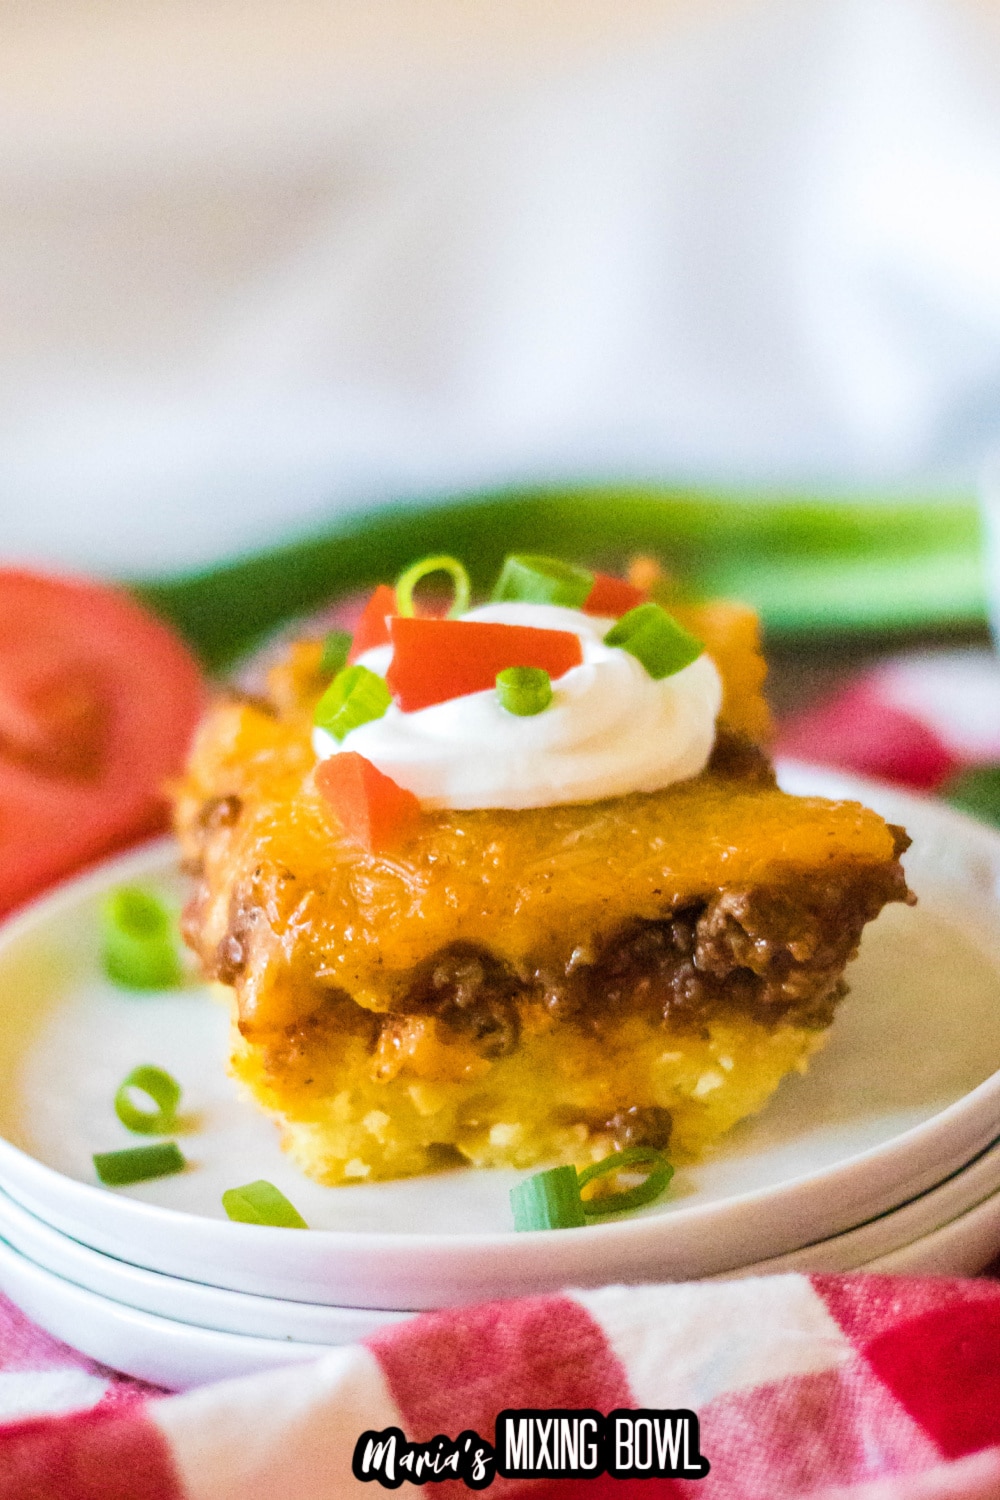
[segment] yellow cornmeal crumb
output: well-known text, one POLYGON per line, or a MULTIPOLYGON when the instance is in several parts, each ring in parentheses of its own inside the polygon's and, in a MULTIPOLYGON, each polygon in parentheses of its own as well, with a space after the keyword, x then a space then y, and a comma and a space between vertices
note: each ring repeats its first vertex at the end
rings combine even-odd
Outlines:
POLYGON ((391 1117, 382 1110, 373 1110, 364 1116, 362 1123, 366 1130, 380 1142, 384 1142, 387 1128, 391 1123, 391 1117))
POLYGON ((257 1099, 281 1119, 285 1147, 308 1174, 328 1184, 415 1174, 446 1165, 448 1154, 478 1166, 527 1168, 543 1162, 584 1164, 600 1159, 615 1147, 602 1125, 624 1099, 669 1109, 674 1123, 669 1155, 676 1161, 693 1160, 738 1120, 761 1109, 786 1073, 805 1070, 812 1055, 825 1043, 827 1033, 786 1024, 772 1030, 742 1016, 707 1023, 705 1032, 671 1036, 637 1017, 627 1021, 613 1039, 557 1030, 527 1037, 514 1055, 496 1060, 481 1081, 412 1082, 401 1073, 386 1081, 375 1078, 360 1042, 341 1040, 320 1077, 312 1056, 309 1085, 282 1074, 280 1092, 270 1087, 258 1052, 236 1037, 235 1070, 257 1099))

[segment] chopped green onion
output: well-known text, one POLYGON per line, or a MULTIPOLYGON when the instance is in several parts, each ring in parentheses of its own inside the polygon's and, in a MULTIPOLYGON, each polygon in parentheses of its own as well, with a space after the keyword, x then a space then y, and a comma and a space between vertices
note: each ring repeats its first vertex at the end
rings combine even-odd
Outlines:
POLYGON ((288 1199, 272 1184, 265 1180, 258 1180, 242 1186, 226 1190, 222 1196, 222 1203, 229 1218, 238 1222, 289 1228, 308 1228, 307 1224, 288 1199))
POLYGON ((121 1186, 173 1174, 182 1171, 187 1164, 176 1143, 170 1141, 106 1153, 94 1154, 93 1161, 99 1180, 107 1186, 121 1186))
POLYGON ((544 669, 531 667, 510 667, 499 672, 496 677, 496 688, 499 700, 504 709, 517 716, 531 716, 539 714, 549 706, 553 696, 550 676, 544 669))
POLYGON ((593 573, 560 560, 538 555, 521 554, 507 556, 492 596, 492 602, 511 601, 552 604, 575 608, 584 604, 593 587, 594 581, 593 573))
POLYGON ((119 1087, 114 1100, 115 1111, 120 1121, 131 1131, 142 1134, 167 1134, 173 1129, 176 1118, 176 1110, 181 1094, 181 1087, 170 1074, 153 1065, 140 1065, 132 1070, 119 1087), (135 1104, 130 1094, 133 1090, 143 1093, 157 1107, 151 1111, 135 1104))
POLYGON ((422 559, 412 565, 400 576, 396 584, 397 611, 400 615, 412 617, 415 613, 413 595, 415 587, 422 579, 436 572, 445 572, 452 578, 454 585, 454 596, 448 612, 449 618, 461 615, 468 609, 471 596, 471 586, 468 573, 459 561, 449 555, 437 555, 422 559))
POLYGON ((391 701, 391 695, 383 678, 364 666, 354 665, 340 671, 321 697, 315 709, 315 723, 341 742, 351 730, 367 722, 382 718, 391 701))
POLYGON ((341 630, 332 630, 325 635, 319 671, 326 676, 333 676, 345 667, 353 638, 349 632, 341 630))
POLYGON ((131 989, 154 989, 172 987, 181 983, 182 971, 177 952, 172 915, 160 899, 143 888, 127 886, 114 890, 102 904, 102 955, 105 972, 116 983, 131 989))
POLYGON ((656 1199, 668 1186, 674 1170, 661 1151, 653 1147, 635 1146, 613 1154, 577 1173, 572 1166, 559 1167, 536 1174, 516 1185, 509 1193, 516 1231, 584 1227, 587 1218, 635 1209, 656 1199), (580 1191, 591 1182, 601 1177, 637 1166, 649 1167, 647 1179, 636 1187, 597 1198, 583 1199, 580 1191))
POLYGON ((636 657, 653 679, 659 680, 676 673, 696 660, 703 653, 704 645, 681 627, 666 610, 656 603, 644 603, 630 610, 616 622, 604 637, 604 644, 620 647, 636 657))
POLYGON ((536 1174, 516 1185, 509 1192, 516 1230, 558 1229, 584 1226, 585 1220, 576 1170, 571 1166, 562 1166, 536 1174))
POLYGON ((664 1191, 672 1178, 674 1169, 663 1154, 655 1147, 635 1146, 610 1155, 599 1162, 584 1169, 578 1176, 578 1185, 580 1189, 598 1178, 635 1166, 649 1166, 649 1174, 644 1182, 633 1188, 597 1198, 583 1199, 583 1212, 588 1216, 597 1216, 634 1209, 652 1201, 664 1191))

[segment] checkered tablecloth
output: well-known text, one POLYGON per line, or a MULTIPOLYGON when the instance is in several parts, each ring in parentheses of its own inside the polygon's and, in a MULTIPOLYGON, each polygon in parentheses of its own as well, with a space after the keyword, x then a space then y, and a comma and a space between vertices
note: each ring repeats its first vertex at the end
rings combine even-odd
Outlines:
MULTIPOLYGON (((169 1397, 150 1395, 7 1323, 7 1339, 33 1362, 31 1380, 49 1380, 43 1399, 96 1403, 77 1415, 14 1421, 0 1431, 1 1500, 319 1500, 364 1492, 350 1469, 356 1439, 366 1430, 400 1429, 413 1443, 470 1429, 488 1438, 501 1408, 693 1410, 700 1418, 702 1452, 712 1467, 704 1479, 494 1480, 490 1493, 500 1497, 524 1488, 576 1500, 653 1500, 656 1496, 711 1500, 834 1500, 996 1500, 1000 1489, 1000 1342, 1000 1286, 990 1282, 789 1275, 740 1281, 577 1292, 431 1314, 311 1363, 169 1397)), ((450 1478, 439 1489, 442 1500, 469 1492, 450 1478)))

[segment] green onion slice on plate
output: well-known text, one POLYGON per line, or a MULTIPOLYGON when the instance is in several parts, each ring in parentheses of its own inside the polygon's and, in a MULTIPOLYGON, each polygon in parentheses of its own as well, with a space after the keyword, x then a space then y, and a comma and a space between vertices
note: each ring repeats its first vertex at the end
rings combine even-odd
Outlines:
POLYGON ((115 1094, 114 1107, 119 1120, 131 1131, 142 1134, 166 1134, 172 1130, 176 1122, 176 1111, 181 1095, 181 1087, 170 1074, 153 1065, 140 1065, 132 1070, 123 1081, 115 1094), (144 1095, 156 1107, 151 1110, 134 1103, 133 1094, 137 1092, 144 1095))
POLYGON ((99 1180, 107 1186, 122 1186, 173 1174, 182 1171, 186 1165, 186 1160, 175 1142, 162 1142, 113 1152, 93 1154, 93 1162, 99 1180))
POLYGON ((583 1213, 592 1217, 634 1209, 653 1201, 666 1189, 675 1171, 663 1154, 655 1147, 635 1146, 612 1154, 578 1173, 578 1186, 581 1190, 591 1182, 609 1174, 638 1167, 648 1167, 648 1177, 634 1188, 623 1190, 600 1197, 583 1199, 583 1213))
POLYGON ((550 676, 544 669, 531 667, 511 667, 501 670, 496 677, 496 688, 499 701, 504 709, 517 716, 533 716, 542 712, 550 705, 553 695, 550 676))
POLYGON ((587 570, 554 558, 538 555, 521 554, 507 556, 492 596, 492 602, 525 602, 551 604, 574 608, 582 607, 594 586, 594 575, 587 570))
POLYGON ((325 676, 333 676, 345 667, 352 642, 352 635, 347 631, 336 629, 325 634, 319 671, 325 676))
POLYGON ((400 616, 415 616, 414 591, 418 583, 434 573, 443 572, 450 576, 454 585, 454 593, 447 617, 457 617, 468 609, 471 597, 471 585, 468 573, 462 563, 448 555, 435 555, 419 560, 403 572, 396 583, 397 610, 400 616))
POLYGON ((288 1199, 271 1183, 266 1180, 258 1180, 248 1184, 226 1190, 222 1196, 222 1204, 229 1218, 238 1222, 289 1228, 308 1228, 307 1224, 288 1199))
POLYGON ((577 1172, 573 1166, 562 1166, 536 1174, 517 1184, 509 1192, 516 1230, 558 1229, 583 1227, 586 1223, 581 1197, 577 1172))
POLYGON ((577 1228, 585 1225, 587 1218, 631 1210, 653 1201, 666 1189, 673 1175, 673 1168, 662 1153, 654 1147, 636 1146, 614 1153, 578 1173, 572 1166, 557 1167, 534 1175, 511 1188, 510 1199, 516 1230, 577 1228), (634 1187, 595 1198, 583 1199, 581 1190, 590 1183, 604 1176, 643 1167, 648 1169, 646 1180, 634 1187))
POLYGON ((178 955, 172 914, 157 896, 138 886, 119 887, 107 897, 101 908, 102 950, 103 964, 108 977, 123 987, 134 989, 156 989, 174 987, 181 982, 182 972, 178 955))
POLYGON ((654 680, 660 680, 676 673, 696 660, 704 650, 703 644, 690 634, 661 606, 655 603, 644 603, 634 608, 621 617, 603 638, 606 645, 622 648, 637 658, 654 680))
POLYGON ((341 742, 350 731, 365 723, 379 719, 384 715, 391 701, 391 695, 383 677, 361 665, 354 665, 339 671, 316 705, 314 723, 341 742))

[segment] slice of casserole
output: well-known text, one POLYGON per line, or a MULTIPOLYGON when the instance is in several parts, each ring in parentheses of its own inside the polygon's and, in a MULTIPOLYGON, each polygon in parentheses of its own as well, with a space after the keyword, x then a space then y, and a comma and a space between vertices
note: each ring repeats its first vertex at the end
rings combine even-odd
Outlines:
POLYGON ((425 811, 398 846, 375 854, 348 840, 316 785, 312 714, 326 684, 319 641, 301 641, 271 674, 268 700, 222 699, 208 712, 176 801, 178 831, 197 888, 186 913, 186 935, 208 974, 233 989, 234 1072, 281 1125, 287 1149, 310 1175, 329 1184, 424 1172, 462 1161, 484 1166, 593 1161, 628 1144, 667 1146, 675 1161, 695 1157, 737 1121, 761 1108, 786 1073, 804 1070, 825 1037, 865 924, 888 902, 909 899, 899 859, 906 835, 857 803, 793 797, 777 789, 763 746, 768 729, 755 617, 741 606, 712 603, 672 610, 717 666, 724 691, 712 755, 702 773, 657 791, 517 810, 425 811))

